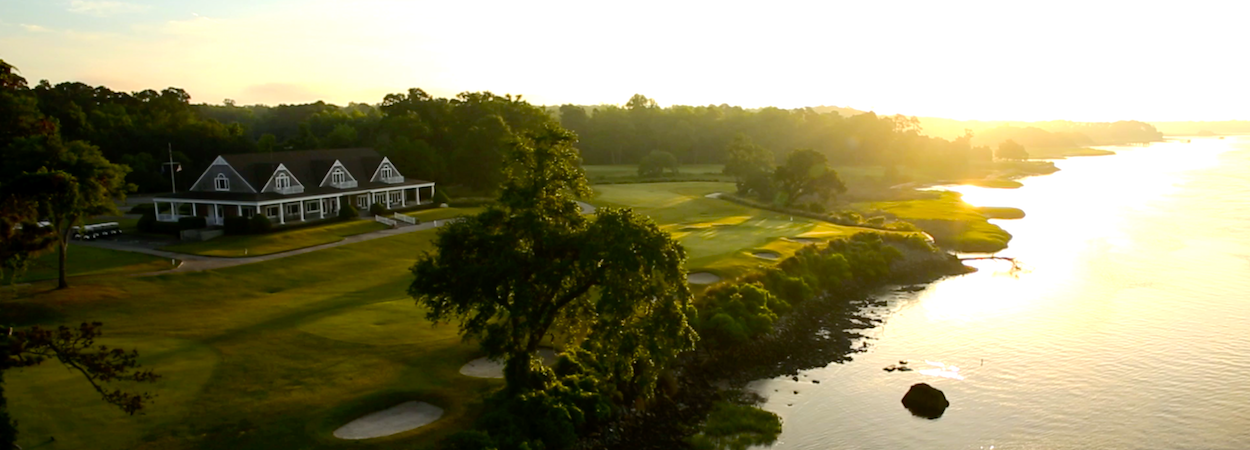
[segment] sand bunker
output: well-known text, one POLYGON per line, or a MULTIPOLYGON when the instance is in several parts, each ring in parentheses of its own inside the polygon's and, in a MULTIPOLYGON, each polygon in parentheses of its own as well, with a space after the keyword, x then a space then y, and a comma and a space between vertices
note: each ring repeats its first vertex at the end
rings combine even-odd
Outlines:
POLYGON ((365 415, 335 430, 333 434, 336 438, 355 440, 375 438, 396 434, 417 428, 433 422, 442 416, 443 409, 425 402, 408 401, 387 409, 365 415))
POLYGON ((780 254, 772 252, 755 252, 751 254, 756 257, 764 259, 775 260, 780 258, 780 254))
MULTIPOLYGON (((466 364, 460 369, 460 373, 466 376, 478 378, 504 378, 503 372, 504 366, 504 361, 494 361, 484 357, 473 360, 466 364)), ((557 356, 554 350, 549 348, 541 348, 537 351, 545 366, 552 366, 556 362, 557 356)))
POLYGON ((801 243, 808 244, 820 243, 823 240, 819 239, 813 238, 793 237, 788 238, 788 240, 801 243))
POLYGON ((688 282, 691 284, 703 285, 704 284, 712 284, 721 280, 720 276, 710 273, 704 272, 688 273, 688 282))

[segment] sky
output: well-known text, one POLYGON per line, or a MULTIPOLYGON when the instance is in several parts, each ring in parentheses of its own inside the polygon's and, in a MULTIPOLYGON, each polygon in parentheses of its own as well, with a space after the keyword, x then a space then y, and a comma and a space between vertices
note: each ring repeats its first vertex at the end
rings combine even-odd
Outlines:
POLYGON ((77 81, 123 91, 180 87, 191 94, 193 102, 251 104, 380 102, 384 95, 418 87, 438 97, 471 91, 518 94, 535 104, 623 104, 636 92, 655 99, 661 106, 727 104, 753 108, 834 105, 891 114, 987 120, 1250 120, 1250 96, 1244 51, 1250 1, 1187 2, 1104 1, 757 1, 593 1, 199 0, 0 0, 0 58, 17 67, 28 80, 77 81))

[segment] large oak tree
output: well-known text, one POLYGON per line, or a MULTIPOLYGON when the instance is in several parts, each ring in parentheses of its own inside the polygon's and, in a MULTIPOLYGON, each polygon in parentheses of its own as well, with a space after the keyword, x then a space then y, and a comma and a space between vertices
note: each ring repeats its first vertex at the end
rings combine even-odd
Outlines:
POLYGON ((593 353, 604 365, 616 368, 606 378, 652 387, 659 370, 681 352, 693 348, 695 334, 686 321, 692 297, 684 275, 685 250, 651 221, 626 209, 600 208, 592 218, 582 214, 575 198, 590 194, 570 133, 554 126, 514 139, 504 157, 504 180, 499 201, 480 214, 442 227, 437 238, 437 253, 422 256, 410 271, 416 276, 408 291, 425 308, 431 321, 459 321, 462 336, 478 339, 489 356, 504 359, 507 386, 514 391, 536 387, 542 381, 534 373, 542 370, 534 356, 541 342, 554 334, 593 353))

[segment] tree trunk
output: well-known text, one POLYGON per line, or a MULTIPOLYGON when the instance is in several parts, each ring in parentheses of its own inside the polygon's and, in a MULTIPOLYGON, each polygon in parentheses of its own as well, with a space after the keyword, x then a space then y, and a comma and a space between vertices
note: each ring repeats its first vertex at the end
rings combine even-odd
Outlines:
POLYGON ((58 272, 58 285, 57 289, 63 289, 68 288, 68 285, 66 277, 66 259, 68 242, 63 235, 58 245, 58 264, 59 268, 58 272))

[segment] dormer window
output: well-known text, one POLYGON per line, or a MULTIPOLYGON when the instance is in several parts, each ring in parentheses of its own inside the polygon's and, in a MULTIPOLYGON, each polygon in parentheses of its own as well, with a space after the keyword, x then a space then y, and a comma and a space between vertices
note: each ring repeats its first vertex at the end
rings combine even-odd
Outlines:
POLYGON ((215 189, 219 191, 229 191, 230 187, 229 178, 224 174, 218 174, 214 180, 215 185, 215 189))
POLYGON ((284 189, 288 189, 290 186, 290 181, 289 176, 285 173, 279 173, 275 179, 275 187, 280 190, 284 189))
POLYGON ((381 177, 383 180, 392 178, 393 174, 392 168, 388 165, 384 165, 381 170, 381 177))
POLYGON ((335 168, 332 173, 332 184, 341 184, 346 180, 346 176, 345 171, 341 168, 335 168))

